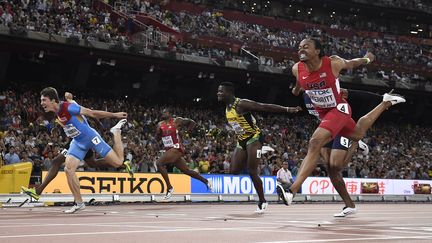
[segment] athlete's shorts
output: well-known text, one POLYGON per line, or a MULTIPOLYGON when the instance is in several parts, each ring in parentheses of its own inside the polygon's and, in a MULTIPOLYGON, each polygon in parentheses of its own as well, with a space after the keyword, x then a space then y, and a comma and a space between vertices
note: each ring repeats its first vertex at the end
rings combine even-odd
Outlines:
POLYGON ((339 135, 337 135, 334 139, 325 145, 324 146, 325 148, 334 149, 345 150, 346 152, 351 145, 352 141, 347 138, 343 137, 339 135))
POLYGON ((321 121, 319 127, 323 128, 331 132, 332 138, 336 138, 337 135, 340 135, 344 137, 349 137, 355 130, 356 123, 351 117, 351 108, 348 103, 343 103, 325 113, 320 113, 321 121))
POLYGON ((247 146, 257 141, 261 142, 262 144, 264 141, 264 137, 262 133, 257 133, 247 138, 242 140, 238 140, 237 145, 236 147, 241 149, 246 150, 247 146))
POLYGON ((84 142, 82 141, 78 141, 74 139, 72 141, 70 144, 67 155, 70 155, 76 158, 81 161, 86 157, 87 152, 91 149, 92 149, 97 153, 103 158, 107 156, 107 155, 112 149, 103 139, 100 135, 96 133, 92 138, 84 142))
POLYGON ((181 144, 178 148, 174 147, 164 147, 164 150, 167 151, 173 149, 175 149, 179 151, 184 155, 185 153, 185 147, 182 145, 181 144))

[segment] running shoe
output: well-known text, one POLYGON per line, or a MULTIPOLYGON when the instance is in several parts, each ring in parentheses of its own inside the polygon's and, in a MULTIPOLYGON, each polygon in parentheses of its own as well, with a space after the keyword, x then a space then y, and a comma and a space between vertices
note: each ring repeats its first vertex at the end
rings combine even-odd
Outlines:
POLYGON ((259 202, 256 211, 255 209, 255 213, 262 214, 265 212, 268 206, 268 203, 266 202, 259 202))
POLYGON ((214 191, 212 183, 210 180, 208 180, 207 185, 207 189, 211 192, 213 193, 214 191))
POLYGON ((82 203, 75 203, 69 210, 65 210, 64 213, 67 214, 72 214, 76 212, 84 210, 86 206, 85 206, 84 202, 80 202, 82 203))
POLYGON ((392 94, 393 90, 392 89, 389 93, 385 93, 383 96, 383 101, 389 101, 393 105, 400 103, 406 102, 406 100, 403 96, 396 94, 392 94))
POLYGON ((167 200, 171 198, 173 194, 174 190, 173 188, 169 188, 164 198, 164 200, 167 200))
POLYGON ((359 148, 363 155, 367 155, 369 152, 369 148, 367 144, 360 140, 358 143, 359 148))
POLYGON ((134 178, 134 173, 131 166, 131 162, 128 160, 127 160, 123 162, 123 164, 125 167, 126 172, 128 172, 131 178, 134 178))
POLYGON ((287 202, 284 196, 284 193, 283 192, 285 191, 281 184, 277 184, 276 190, 278 195, 281 200, 283 200, 284 204, 287 205, 287 202))
POLYGON ((119 131, 121 131, 121 128, 126 124, 127 120, 128 119, 121 119, 117 124, 110 129, 110 132, 113 133, 119 131))
POLYGON ((32 198, 37 201, 40 199, 40 195, 37 194, 34 188, 29 188, 22 186, 21 188, 22 192, 23 192, 32 198))
POLYGON ((340 213, 334 214, 334 217, 345 217, 349 215, 351 215, 357 213, 357 209, 355 208, 348 207, 344 207, 342 211, 340 213))

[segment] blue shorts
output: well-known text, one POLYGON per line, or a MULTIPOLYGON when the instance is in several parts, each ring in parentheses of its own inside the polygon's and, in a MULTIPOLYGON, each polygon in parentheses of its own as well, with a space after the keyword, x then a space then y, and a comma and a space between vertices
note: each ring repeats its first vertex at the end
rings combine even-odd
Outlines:
POLYGON ((325 145, 324 144, 324 148, 336 149, 343 150, 347 151, 350 146, 351 146, 352 142, 352 141, 347 138, 343 137, 339 135, 337 135, 334 139, 325 145))
POLYGON ((98 133, 95 133, 91 138, 84 142, 82 141, 78 141, 74 139, 72 141, 70 144, 67 154, 72 156, 80 160, 80 161, 84 160, 85 157, 87 153, 91 148, 103 158, 107 156, 107 155, 112 149, 103 139, 98 133))

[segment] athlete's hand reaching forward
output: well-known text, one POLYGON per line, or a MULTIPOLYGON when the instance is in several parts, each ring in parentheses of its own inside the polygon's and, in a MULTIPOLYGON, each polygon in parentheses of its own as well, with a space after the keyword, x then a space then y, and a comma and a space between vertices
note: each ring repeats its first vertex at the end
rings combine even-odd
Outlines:
POLYGON ((373 62, 375 59, 375 55, 373 53, 369 52, 368 51, 364 57, 365 58, 369 58, 370 62, 373 62))
POLYGON ((113 113, 115 118, 122 119, 127 118, 127 116, 128 116, 126 112, 115 112, 117 113, 113 113))
POLYGON ((302 108, 298 106, 296 107, 287 107, 287 112, 292 113, 296 113, 302 110, 302 108))

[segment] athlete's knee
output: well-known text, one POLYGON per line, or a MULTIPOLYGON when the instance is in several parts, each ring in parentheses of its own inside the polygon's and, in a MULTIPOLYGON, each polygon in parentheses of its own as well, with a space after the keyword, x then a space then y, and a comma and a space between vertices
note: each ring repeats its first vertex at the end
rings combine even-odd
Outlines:
POLYGON ((77 166, 75 163, 66 163, 65 166, 64 170, 66 174, 72 174, 76 172, 77 166))
POLYGON ((309 141, 308 149, 311 151, 317 152, 319 153, 321 149, 324 145, 325 143, 325 139, 316 137, 312 137, 309 141))

